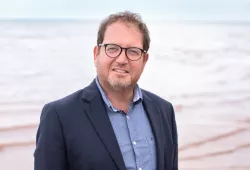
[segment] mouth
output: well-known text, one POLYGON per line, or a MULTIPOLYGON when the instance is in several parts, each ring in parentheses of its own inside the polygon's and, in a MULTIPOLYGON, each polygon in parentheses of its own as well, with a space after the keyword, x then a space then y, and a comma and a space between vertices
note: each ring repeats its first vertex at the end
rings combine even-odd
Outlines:
POLYGON ((118 73, 129 73, 127 70, 115 68, 111 70, 114 71, 118 73))

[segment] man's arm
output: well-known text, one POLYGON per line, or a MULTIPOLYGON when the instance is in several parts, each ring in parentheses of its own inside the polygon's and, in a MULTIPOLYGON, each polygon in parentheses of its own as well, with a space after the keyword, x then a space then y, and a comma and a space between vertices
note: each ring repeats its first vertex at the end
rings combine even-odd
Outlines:
POLYGON ((62 130, 58 115, 56 111, 53 107, 54 106, 47 104, 49 105, 45 105, 42 111, 39 125, 36 138, 36 148, 34 154, 34 166, 35 170, 68 170, 67 165, 66 151, 64 141, 62 130))
POLYGON ((172 130, 173 140, 175 147, 174 153, 173 166, 173 170, 178 170, 178 135, 176 122, 174 109, 171 103, 172 121, 171 119, 172 125, 172 130))

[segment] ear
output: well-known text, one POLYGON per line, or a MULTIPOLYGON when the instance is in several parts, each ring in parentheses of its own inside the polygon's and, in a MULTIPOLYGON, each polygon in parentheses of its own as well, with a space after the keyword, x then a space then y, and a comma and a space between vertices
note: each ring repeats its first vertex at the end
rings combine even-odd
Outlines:
POLYGON ((98 50, 99 49, 98 46, 95 46, 93 50, 94 58, 95 61, 99 53, 98 50))
POLYGON ((93 50, 94 60, 95 67, 97 63, 95 62, 97 62, 97 58, 99 53, 98 48, 99 50, 98 46, 95 46, 93 50))
POLYGON ((143 60, 144 64, 145 65, 148 60, 149 56, 149 55, 150 54, 146 53, 143 60))
POLYGON ((144 57, 143 55, 143 61, 141 62, 143 62, 142 66, 142 70, 144 70, 144 68, 147 62, 149 57, 148 53, 146 53, 144 57))

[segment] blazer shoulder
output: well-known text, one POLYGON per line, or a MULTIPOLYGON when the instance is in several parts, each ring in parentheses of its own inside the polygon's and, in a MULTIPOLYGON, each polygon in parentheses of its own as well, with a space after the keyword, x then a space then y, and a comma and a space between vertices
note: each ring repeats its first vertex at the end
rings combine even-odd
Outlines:
POLYGON ((59 109, 60 109, 60 110, 65 108, 72 107, 72 105, 73 105, 79 101, 82 93, 84 89, 81 89, 63 97, 53 101, 51 101, 45 104, 45 106, 48 105, 53 106, 56 110, 59 109))
POLYGON ((158 95, 154 93, 144 89, 141 89, 144 96, 148 98, 153 101, 157 102, 157 103, 169 106, 173 105, 172 104, 172 103, 166 99, 165 99, 162 97, 161 97, 158 95))

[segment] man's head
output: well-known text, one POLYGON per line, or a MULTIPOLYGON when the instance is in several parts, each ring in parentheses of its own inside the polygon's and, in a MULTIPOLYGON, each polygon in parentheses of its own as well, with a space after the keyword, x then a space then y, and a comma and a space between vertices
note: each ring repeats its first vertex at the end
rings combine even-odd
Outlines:
POLYGON ((140 77, 146 63, 148 59, 148 50, 150 45, 150 41, 149 32, 146 25, 142 21, 139 15, 134 13, 129 12, 125 12, 113 14, 106 18, 100 25, 98 33, 97 44, 94 49, 94 60, 100 82, 111 87, 115 89, 122 89, 130 87, 134 87, 140 77))

